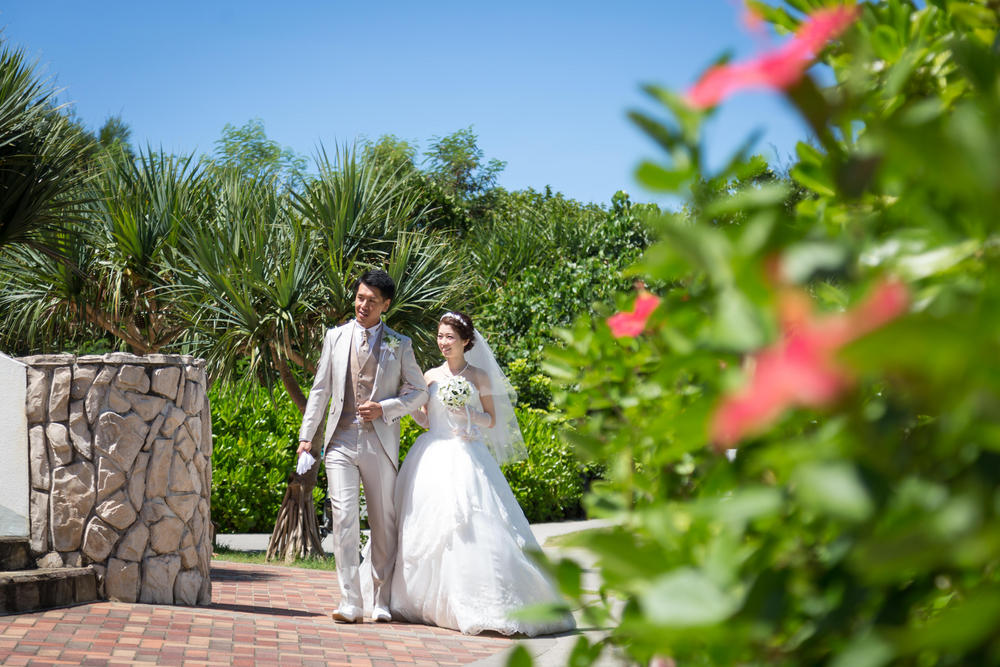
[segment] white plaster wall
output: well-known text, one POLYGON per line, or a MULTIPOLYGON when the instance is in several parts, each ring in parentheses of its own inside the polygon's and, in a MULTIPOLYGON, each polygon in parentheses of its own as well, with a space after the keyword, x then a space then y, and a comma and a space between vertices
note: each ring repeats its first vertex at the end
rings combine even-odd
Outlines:
POLYGON ((0 352, 0 536, 29 537, 29 483, 27 422, 25 409, 26 393, 26 366, 0 352))

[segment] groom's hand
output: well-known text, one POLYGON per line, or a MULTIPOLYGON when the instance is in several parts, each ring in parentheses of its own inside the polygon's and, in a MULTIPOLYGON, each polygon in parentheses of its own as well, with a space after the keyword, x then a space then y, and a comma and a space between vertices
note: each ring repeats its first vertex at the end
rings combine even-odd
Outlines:
POLYGON ((299 444, 296 454, 297 456, 303 452, 307 452, 311 450, 311 442, 306 440, 302 440, 299 444))
POLYGON ((371 401, 367 401, 358 408, 358 411, 364 421, 369 422, 381 417, 383 413, 382 406, 377 402, 371 401))

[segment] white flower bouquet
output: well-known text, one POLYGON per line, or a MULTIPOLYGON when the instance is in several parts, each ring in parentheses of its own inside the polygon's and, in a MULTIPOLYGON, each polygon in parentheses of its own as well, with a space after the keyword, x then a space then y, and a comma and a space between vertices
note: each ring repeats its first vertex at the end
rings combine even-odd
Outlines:
POLYGON ((463 409, 470 403, 473 393, 473 389, 471 384, 467 379, 460 375, 456 375, 448 379, 438 390, 439 395, 439 399, 444 406, 451 410, 459 410, 463 409))

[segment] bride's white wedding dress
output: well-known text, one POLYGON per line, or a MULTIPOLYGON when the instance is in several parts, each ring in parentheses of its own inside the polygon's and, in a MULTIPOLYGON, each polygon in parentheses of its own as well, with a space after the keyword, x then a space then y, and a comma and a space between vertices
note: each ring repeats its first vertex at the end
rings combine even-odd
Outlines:
MULTIPOLYGON (((562 600, 551 581, 523 550, 540 550, 527 521, 496 461, 481 438, 456 437, 448 418, 448 412, 437 396, 438 382, 429 385, 429 431, 420 436, 410 450, 398 474, 395 493, 399 539, 391 592, 391 608, 394 618, 455 629, 470 635, 489 630, 507 635, 519 633, 529 635, 556 633, 575 627, 570 614, 549 624, 514 620, 509 614, 525 606, 562 600)), ((474 393, 472 405, 481 410, 478 393, 474 393)))

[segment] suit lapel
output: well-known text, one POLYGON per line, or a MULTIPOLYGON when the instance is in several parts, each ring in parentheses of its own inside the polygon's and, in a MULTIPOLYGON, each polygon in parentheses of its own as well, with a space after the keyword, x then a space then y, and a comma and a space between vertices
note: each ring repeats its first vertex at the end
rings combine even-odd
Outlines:
POLYGON ((350 356, 350 347, 353 340, 354 330, 354 326, 353 322, 345 324, 339 338, 335 344, 332 368, 333 376, 331 379, 331 388, 339 388, 338 391, 343 392, 343 382, 347 375, 350 356))
MULTIPOLYGON (((377 366, 375 378, 373 384, 373 391, 377 391, 378 385, 382 375, 383 367, 385 362, 384 357, 387 352, 388 348, 386 344, 387 337, 395 334, 388 326, 383 323, 381 334, 379 338, 379 346, 377 351, 377 366)), ((376 353, 374 349, 372 353, 376 353)))

